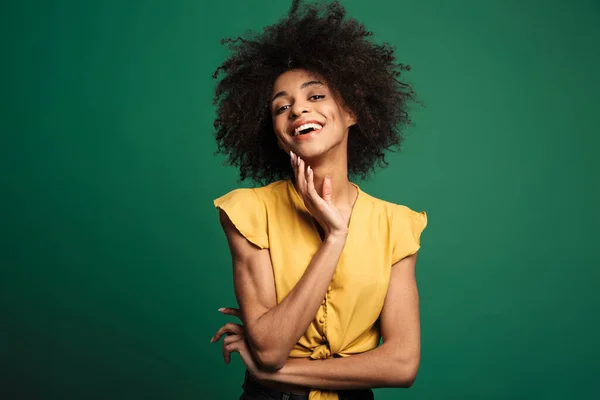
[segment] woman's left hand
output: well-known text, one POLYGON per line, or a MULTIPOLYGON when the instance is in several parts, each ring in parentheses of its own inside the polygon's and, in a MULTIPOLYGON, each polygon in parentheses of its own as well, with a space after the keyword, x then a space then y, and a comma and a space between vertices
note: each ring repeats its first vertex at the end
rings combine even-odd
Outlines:
MULTIPOLYGON (((260 378, 263 373, 258 367, 253 357, 245 336, 245 330, 244 326, 240 324, 227 323, 220 328, 211 339, 211 343, 217 342, 224 334, 226 336, 223 341, 222 347, 223 357, 226 364, 230 364, 231 353, 235 352, 239 353, 249 373, 256 378, 260 378)), ((233 308, 225 308, 219 310, 221 313, 234 316, 241 319, 240 310, 233 308)))

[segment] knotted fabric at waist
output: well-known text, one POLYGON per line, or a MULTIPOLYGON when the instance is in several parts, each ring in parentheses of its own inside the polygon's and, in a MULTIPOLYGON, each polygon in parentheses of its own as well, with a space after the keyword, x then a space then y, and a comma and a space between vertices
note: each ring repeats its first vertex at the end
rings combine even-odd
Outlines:
MULTIPOLYGON (((313 360, 324 360, 332 357, 332 352, 329 343, 324 343, 315 347, 312 351, 309 349, 300 349, 296 348, 291 352, 290 357, 299 358, 309 358, 313 360)), ((309 400, 339 400, 339 397, 336 391, 331 391, 315 389, 312 389, 309 394, 309 400)))

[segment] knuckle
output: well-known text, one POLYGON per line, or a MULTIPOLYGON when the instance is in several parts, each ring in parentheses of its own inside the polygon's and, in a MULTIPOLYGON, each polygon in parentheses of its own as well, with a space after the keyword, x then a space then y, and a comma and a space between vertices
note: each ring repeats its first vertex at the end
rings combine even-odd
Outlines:
POLYGON ((229 343, 226 347, 226 350, 229 352, 231 352, 235 350, 236 342, 231 342, 233 343, 229 343))

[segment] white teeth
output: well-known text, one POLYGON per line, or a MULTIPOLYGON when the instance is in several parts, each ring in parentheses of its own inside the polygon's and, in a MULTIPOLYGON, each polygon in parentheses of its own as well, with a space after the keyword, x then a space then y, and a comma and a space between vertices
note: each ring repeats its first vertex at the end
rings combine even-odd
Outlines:
POLYGON ((294 136, 298 136, 300 133, 300 131, 310 128, 313 128, 314 130, 318 130, 322 128, 322 125, 315 123, 306 123, 308 124, 304 124, 296 128, 294 132, 294 136))

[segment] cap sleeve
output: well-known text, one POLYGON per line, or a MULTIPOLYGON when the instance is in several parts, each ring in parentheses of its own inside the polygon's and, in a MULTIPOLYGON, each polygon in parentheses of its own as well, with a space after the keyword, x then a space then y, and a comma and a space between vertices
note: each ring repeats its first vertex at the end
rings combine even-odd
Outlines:
POLYGON ((420 237, 427 224, 427 216, 425 212, 416 212, 405 206, 397 205, 395 207, 390 230, 390 236, 392 252, 392 264, 400 260, 417 252, 420 247, 420 237))
POLYGON ((264 249, 269 247, 267 228, 267 221, 265 205, 256 193, 255 189, 246 188, 233 190, 221 197, 214 200, 215 207, 224 211, 237 229, 247 240, 259 247, 264 249))

